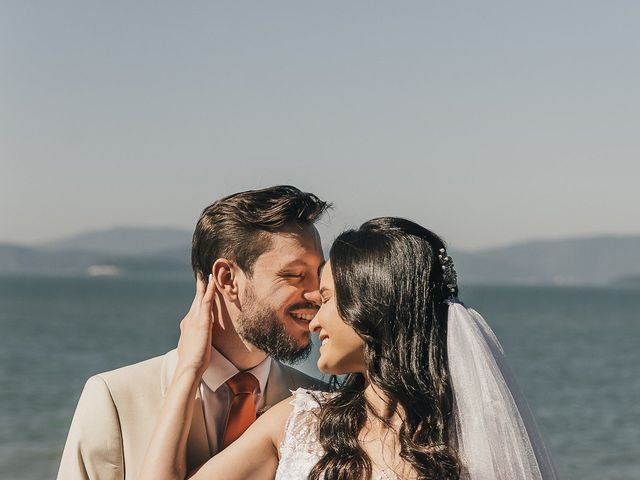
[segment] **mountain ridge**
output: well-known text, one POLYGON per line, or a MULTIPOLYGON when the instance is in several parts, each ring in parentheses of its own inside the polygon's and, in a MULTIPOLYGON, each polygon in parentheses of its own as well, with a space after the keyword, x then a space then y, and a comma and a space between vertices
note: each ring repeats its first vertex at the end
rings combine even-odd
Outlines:
POLYGON ((91 252, 108 253, 118 255, 137 255, 144 254, 150 251, 156 251, 180 247, 184 244, 190 244, 192 232, 187 230, 173 227, 141 227, 117 226, 109 228, 84 232, 50 241, 40 243, 34 247, 44 251, 56 252, 74 250, 81 250, 91 252))
MULTIPOLYGON (((567 285, 604 286, 636 286, 640 271, 640 235, 601 235, 555 239, 536 239, 472 251, 454 248, 450 249, 461 284, 567 285)), ((13 243, 0 243, 0 275, 148 275, 164 277, 191 276, 190 259, 191 232, 185 229, 158 227, 114 227, 114 228, 83 233, 34 246, 26 246, 13 243)))

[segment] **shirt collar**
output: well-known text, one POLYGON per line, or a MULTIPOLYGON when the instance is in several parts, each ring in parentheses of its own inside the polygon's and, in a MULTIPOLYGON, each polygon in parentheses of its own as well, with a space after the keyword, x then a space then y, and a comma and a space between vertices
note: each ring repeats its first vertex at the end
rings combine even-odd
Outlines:
MULTIPOLYGON (((211 359, 208 368, 204 373, 202 379, 209 389, 214 392, 216 391, 231 378, 235 375, 240 372, 226 357, 216 349, 212 347, 211 359)), ((263 361, 248 371, 255 376, 259 383, 260 392, 264 392, 270 371, 271 363, 271 357, 266 357, 263 361)))

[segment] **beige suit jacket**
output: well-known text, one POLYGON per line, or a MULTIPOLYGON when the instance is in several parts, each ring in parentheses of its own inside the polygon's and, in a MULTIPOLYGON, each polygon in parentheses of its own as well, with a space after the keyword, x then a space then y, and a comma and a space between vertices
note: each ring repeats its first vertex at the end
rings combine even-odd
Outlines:
MULTIPOLYGON (((87 381, 76 408, 64 450, 57 480, 130 480, 135 479, 141 467, 155 424, 156 419, 177 365, 177 350, 172 350, 166 354, 143 362, 93 376, 87 381)), ((325 384, 292 368, 273 360, 265 392, 265 410, 290 395, 290 391, 299 387, 325 390, 325 384)), ((211 457, 208 442, 201 399, 198 392, 187 444, 187 467, 189 471, 203 464, 211 457)))

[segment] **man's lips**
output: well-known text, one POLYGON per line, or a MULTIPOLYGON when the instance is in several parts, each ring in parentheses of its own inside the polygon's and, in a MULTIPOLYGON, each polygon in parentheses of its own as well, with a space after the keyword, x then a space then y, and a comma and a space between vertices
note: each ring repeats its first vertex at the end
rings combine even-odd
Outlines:
POLYGON ((309 322, 314 318, 317 312, 317 310, 300 310, 296 311, 292 311, 288 313, 296 319, 304 321, 309 322))

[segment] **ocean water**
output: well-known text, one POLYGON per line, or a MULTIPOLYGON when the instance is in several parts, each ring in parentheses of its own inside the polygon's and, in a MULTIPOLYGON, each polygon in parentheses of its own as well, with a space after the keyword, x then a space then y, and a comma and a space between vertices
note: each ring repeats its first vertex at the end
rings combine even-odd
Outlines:
MULTIPOLYGON (((0 479, 24 480, 54 478, 72 414, 85 380, 93 374, 159 355, 175 346, 178 336, 178 324, 191 301, 193 288, 189 281, 113 278, 0 278, 0 479)), ((528 398, 561 472, 561 477, 570 480, 640 480, 640 317, 638 306, 640 291, 592 288, 462 287, 461 299, 481 312, 493 327, 528 398)), ((312 360, 304 369, 314 368, 312 360)))

